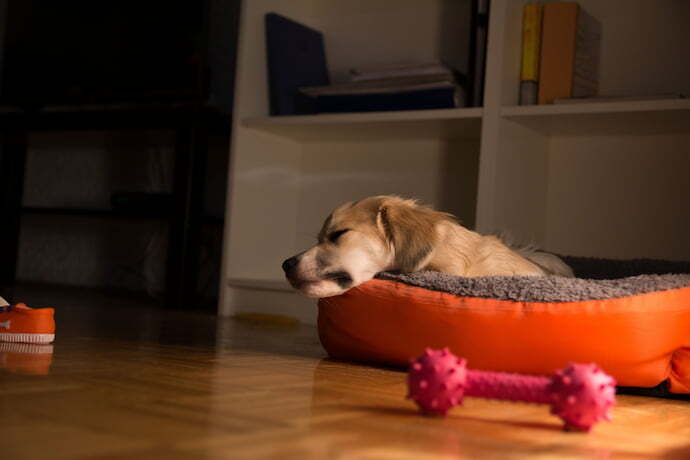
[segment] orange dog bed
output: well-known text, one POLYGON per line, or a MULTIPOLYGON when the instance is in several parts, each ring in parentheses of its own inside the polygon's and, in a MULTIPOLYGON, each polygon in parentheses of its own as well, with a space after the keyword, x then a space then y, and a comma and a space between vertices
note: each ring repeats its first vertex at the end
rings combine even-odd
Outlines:
POLYGON ((570 257, 565 260, 576 272, 578 278, 542 277, 505 277, 461 278, 434 272, 399 274, 386 273, 339 296, 319 300, 318 326, 321 342, 332 358, 404 367, 426 347, 439 348, 447 346, 456 354, 465 358, 473 368, 536 374, 550 374, 571 362, 596 362, 622 386, 644 388, 652 395, 690 394, 690 264, 647 260, 619 261, 570 257))

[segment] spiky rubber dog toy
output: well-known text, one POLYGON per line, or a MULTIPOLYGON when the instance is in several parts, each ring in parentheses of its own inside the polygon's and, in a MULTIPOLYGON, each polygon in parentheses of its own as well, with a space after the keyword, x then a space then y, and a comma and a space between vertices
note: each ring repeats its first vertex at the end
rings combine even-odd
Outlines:
POLYGON ((609 410, 615 403, 615 380, 593 364, 571 364, 551 377, 534 376, 518 374, 473 370, 467 369, 465 360, 457 357, 447 349, 433 350, 427 348, 424 354, 412 362, 408 376, 409 398, 415 401, 423 413, 439 415, 445 415, 450 408, 460 404, 465 396, 544 404, 551 405, 551 413, 560 417, 565 423, 565 428, 584 431, 589 431, 593 425, 602 420, 611 421, 609 410))

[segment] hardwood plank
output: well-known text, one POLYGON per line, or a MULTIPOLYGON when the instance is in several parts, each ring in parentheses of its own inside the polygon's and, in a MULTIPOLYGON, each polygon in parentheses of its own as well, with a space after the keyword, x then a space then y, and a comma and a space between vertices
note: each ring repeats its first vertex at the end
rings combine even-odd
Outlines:
MULTIPOLYGON (((614 410, 614 422, 599 424, 590 434, 562 432, 560 422, 542 406, 467 399, 463 407, 453 409, 447 418, 421 417, 405 398, 405 372, 329 360, 321 349, 315 328, 298 324, 218 319, 200 314, 160 311, 123 305, 111 298, 99 299, 90 294, 79 300, 59 295, 58 332, 48 375, 28 375, 9 371, 10 356, 5 346, 0 351, 0 409, 4 427, 2 459, 104 459, 253 458, 404 458, 425 459, 450 458, 609 458, 690 458, 690 402, 623 395, 614 410)), ((24 299, 35 304, 42 298, 35 293, 25 293, 24 299)))

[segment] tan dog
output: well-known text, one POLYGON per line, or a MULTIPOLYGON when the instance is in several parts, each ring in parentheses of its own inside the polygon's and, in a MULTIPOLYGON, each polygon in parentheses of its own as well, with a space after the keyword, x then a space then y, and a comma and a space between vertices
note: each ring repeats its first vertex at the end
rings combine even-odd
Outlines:
POLYGON ((355 202, 349 202, 335 209, 325 222, 318 236, 318 245, 285 261, 282 266, 289 282, 306 296, 316 298, 337 295, 372 278, 381 271, 413 272, 423 270, 431 270, 464 277, 528 275, 535 276, 553 275, 573 276, 572 270, 556 256, 528 249, 512 249, 495 236, 483 236, 458 225, 453 216, 396 196, 374 196, 355 202))

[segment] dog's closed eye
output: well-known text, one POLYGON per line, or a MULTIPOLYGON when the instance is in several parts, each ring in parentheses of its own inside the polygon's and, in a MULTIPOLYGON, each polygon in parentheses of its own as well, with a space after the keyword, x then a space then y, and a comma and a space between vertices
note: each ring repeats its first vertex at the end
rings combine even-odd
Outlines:
POLYGON ((341 236, 349 231, 349 229, 342 229, 344 230, 340 230, 332 232, 327 237, 329 241, 333 243, 337 243, 338 240, 341 236))

